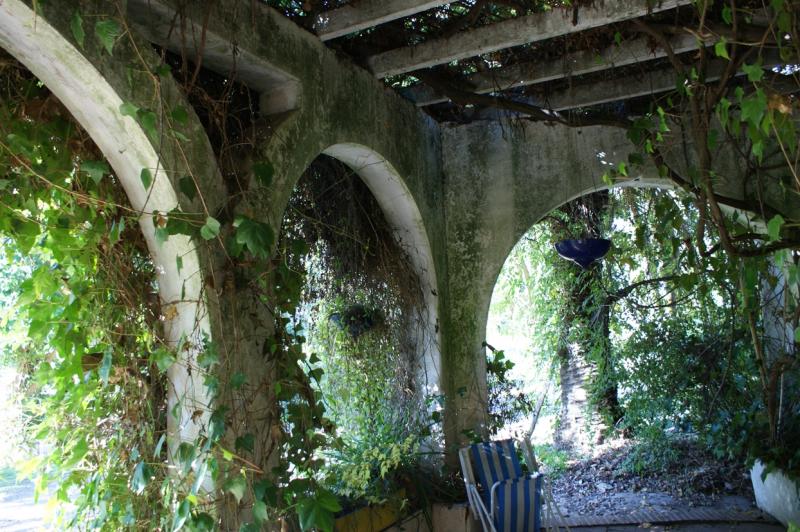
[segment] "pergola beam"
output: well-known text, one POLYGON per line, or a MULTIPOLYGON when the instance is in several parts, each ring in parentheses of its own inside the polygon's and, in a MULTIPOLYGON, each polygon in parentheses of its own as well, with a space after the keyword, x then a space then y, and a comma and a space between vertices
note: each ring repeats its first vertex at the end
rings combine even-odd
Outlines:
MULTIPOLYGON (((558 111, 589 107, 605 103, 627 100, 647 95, 657 94, 673 90, 677 88, 678 75, 674 69, 670 66, 644 73, 639 79, 623 78, 602 81, 595 83, 582 85, 565 90, 548 97, 536 104, 545 108, 558 111)), ((717 81, 723 76, 728 61, 716 58, 710 61, 705 73, 705 83, 711 83, 717 81)), ((768 70, 781 63, 780 58, 775 54, 767 54, 764 58, 765 64, 761 67, 768 70)), ((738 71, 733 75, 738 76, 743 75, 743 71, 738 71)))
POLYGON ((560 9, 507 20, 460 33, 448 38, 434 39, 415 46, 395 49, 370 57, 368 62, 376 77, 383 78, 499 50, 544 40, 563 35, 573 33, 691 4, 693 0, 663 0, 652 7, 642 0, 617 0, 612 7, 609 2, 602 5, 579 8, 576 22, 571 21, 573 11, 560 9))
MULTIPOLYGON (((562 58, 542 63, 525 63, 478 73, 464 78, 464 83, 475 93, 482 94, 538 84, 570 76, 578 76, 613 68, 644 62, 667 56, 666 51, 661 47, 653 48, 647 38, 641 37, 611 46, 598 52, 588 50, 567 54, 562 58)), ((420 107, 448 101, 447 97, 440 94, 430 87, 420 84, 407 90, 402 93, 420 107)), ((697 49, 697 37, 686 33, 674 37, 669 41, 673 52, 679 54, 697 49)))
POLYGON ((315 22, 315 28, 321 40, 326 41, 388 22, 441 6, 450 3, 450 0, 445 1, 439 0, 362 0, 355 5, 346 5, 340 8, 319 14, 315 22))

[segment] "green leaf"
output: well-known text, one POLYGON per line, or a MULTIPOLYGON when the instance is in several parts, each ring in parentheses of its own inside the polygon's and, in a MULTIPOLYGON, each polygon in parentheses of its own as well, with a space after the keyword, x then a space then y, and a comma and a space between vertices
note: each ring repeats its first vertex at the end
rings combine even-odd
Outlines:
POLYGON ((728 5, 724 6, 722 12, 722 16, 723 20, 726 24, 731 25, 733 21, 733 13, 732 9, 728 5))
POLYGON ((751 82, 757 82, 762 80, 764 73, 764 71, 760 64, 751 65, 747 64, 743 64, 741 68, 744 73, 747 74, 748 80, 751 82))
POLYGON ((236 450, 243 449, 250 452, 254 451, 255 438, 252 433, 248 433, 244 435, 236 438, 235 445, 236 450))
POLYGON ((140 177, 141 182, 145 190, 149 190, 153 182, 153 177, 150 169, 145 167, 141 170, 140 177))
POLYGON ((795 330, 795 335, 794 333, 795 341, 796 343, 800 343, 800 326, 798 326, 795 330))
POLYGON ((81 16, 79 11, 75 11, 73 15, 70 23, 70 27, 72 34, 79 46, 83 49, 85 44, 85 32, 83 28, 83 20, 81 16))
POLYGON ((139 122, 148 137, 152 140, 158 140, 157 120, 157 116, 154 111, 139 109, 137 115, 139 122))
POLYGON ((342 509, 335 496, 326 490, 319 490, 314 497, 307 497, 303 498, 298 501, 297 509, 300 525, 302 530, 309 530, 316 528, 328 532, 333 531, 334 521, 334 513, 342 509))
POLYGON ((120 241, 122 232, 124 231, 125 222, 124 218, 120 218, 117 222, 115 219, 113 223, 109 233, 109 244, 113 245, 120 241))
POLYGON ((254 164, 253 169, 254 175, 259 182, 264 186, 269 186, 272 182, 274 174, 274 168, 270 161, 262 161, 254 164))
POLYGON ((189 523, 190 527, 193 532, 212 532, 215 528, 215 523, 213 519, 210 514, 204 512, 193 516, 189 523))
POLYGON ((98 374, 104 386, 108 384, 108 381, 112 364, 112 355, 110 351, 106 351, 104 355, 100 365, 98 369, 98 374))
POLYGON ((172 353, 166 349, 158 349, 152 354, 151 358, 161 372, 165 372, 176 362, 176 358, 173 353, 172 353))
POLYGON ((99 160, 101 161, 85 161, 81 163, 80 170, 85 173, 98 185, 104 176, 111 171, 108 165, 105 161, 99 160))
POLYGON ((167 64, 163 63, 159 65, 158 65, 155 70, 155 74, 159 76, 160 77, 166 77, 170 76, 171 72, 171 67, 167 64))
POLYGON ((131 478, 131 487, 136 494, 142 494, 152 476, 152 472, 149 465, 142 461, 135 466, 133 474, 131 478))
POLYGON ((715 43, 714 49, 716 56, 724 58, 730 60, 730 58, 727 49, 727 41, 723 36, 720 40, 715 43))
POLYGON ((257 500, 253 506, 253 516, 257 524, 262 524, 268 521, 268 517, 267 506, 263 501, 257 500))
POLYGON ((256 257, 265 259, 268 258, 274 239, 274 234, 270 226, 264 223, 239 215, 234 222, 234 227, 236 228, 235 241, 244 246, 256 257))
POLYGON ((177 123, 183 125, 188 121, 188 112, 184 107, 179 105, 175 107, 171 113, 171 118, 177 123))
POLYGON ((201 237, 206 240, 210 240, 213 239, 219 235, 220 227, 220 223, 215 219, 211 217, 207 217, 205 225, 201 228, 200 233, 201 237))
POLYGON ((120 113, 124 116, 129 116, 135 119, 137 118, 137 114, 139 110, 137 106, 130 102, 125 102, 120 105, 119 109, 120 113))
POLYGON ((231 377, 230 384, 232 388, 237 390, 241 388, 246 381, 246 375, 241 372, 237 372, 231 377))
POLYGON ((176 268, 178 273, 180 274, 182 270, 183 266, 183 259, 181 256, 177 256, 176 259, 176 268))
POLYGON ((241 475, 239 474, 229 478, 223 485, 223 489, 224 491, 233 495, 238 504, 245 494, 246 486, 246 479, 241 475))
POLYGON ((172 528, 173 532, 180 530, 182 528, 189 517, 191 509, 191 505, 189 500, 184 499, 179 505, 173 517, 172 528))
POLYGON ((118 38, 121 34, 121 30, 119 25, 116 21, 109 19, 99 20, 95 25, 95 35, 109 55, 112 55, 114 46, 118 38))
POLYGON ((179 181, 179 189, 191 202, 195 199, 197 195, 197 189, 194 180, 191 176, 188 175, 183 177, 179 181))
POLYGON ((214 343, 208 342, 205 346, 204 350, 198 357, 198 363, 202 368, 206 369, 220 362, 220 358, 214 343))
POLYGON ((785 221, 781 215, 777 213, 773 218, 769 220, 767 227, 770 241, 776 241, 780 239, 780 231, 785 221))

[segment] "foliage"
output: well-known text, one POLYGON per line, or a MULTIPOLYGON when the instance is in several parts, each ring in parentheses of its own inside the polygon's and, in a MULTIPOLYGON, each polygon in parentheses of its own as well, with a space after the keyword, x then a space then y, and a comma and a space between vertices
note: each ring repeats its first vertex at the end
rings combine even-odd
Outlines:
POLYGON ((336 437, 320 454, 325 462, 318 475, 329 488, 352 503, 383 501, 396 493, 411 470, 421 467, 420 448, 431 435, 432 420, 427 417, 425 382, 420 376, 420 339, 426 338, 418 280, 411 269, 406 252, 399 246, 378 205, 366 187, 352 171, 331 159, 321 157, 312 165, 298 184, 291 200, 291 207, 283 223, 282 239, 294 238, 306 242, 306 252, 295 254, 289 259, 297 269, 306 273, 301 305, 294 319, 306 338, 305 348, 315 388, 337 428, 336 437), (417 341, 409 340, 409 330, 415 330, 417 341))
POLYGON ((536 458, 540 465, 542 471, 551 477, 558 477, 567 471, 569 456, 567 452, 557 448, 550 444, 536 445, 535 452, 536 458))
MULTIPOLYGON (((282 263, 267 260, 273 244, 273 231, 267 224, 242 215, 224 224, 209 214, 151 213, 159 243, 181 233, 216 246, 223 232, 231 237, 225 254, 235 268, 244 265, 261 274, 252 286, 277 317, 270 355, 275 359, 278 421, 277 462, 273 471, 265 472, 239 455, 254 451, 254 434, 246 433, 226 444, 231 413, 221 401, 196 440, 170 446, 166 437, 166 420, 176 412, 166 410, 167 372, 180 354, 162 341, 164 316, 159 303, 156 273, 137 222, 140 214, 131 210, 114 174, 97 149, 58 102, 33 77, 12 60, 3 64, 2 133, 0 143, 0 228, 5 256, 22 258, 32 267, 14 269, 23 279, 4 278, 3 298, 18 294, 12 326, 24 325, 26 339, 8 355, 26 374, 29 415, 32 419, 31 438, 48 444, 53 452, 32 458, 21 468, 24 475, 36 474, 39 493, 55 485, 54 498, 62 503, 61 525, 78 529, 154 528, 206 530, 214 527, 217 501, 229 494, 237 503, 252 506, 253 528, 267 519, 297 518, 303 527, 329 530, 339 505, 334 496, 316 482, 316 449, 325 443, 330 424, 305 372, 302 338, 286 330, 302 288, 302 277, 282 263)), ((234 375, 223 384, 218 346, 206 339, 197 356, 198 370, 212 395, 236 394, 250 402, 243 380, 234 375)), ((110 54, 118 37, 111 24, 98 26, 98 36, 110 54)), ((151 115, 128 102, 122 106, 146 128, 154 128, 151 115)), ((143 168, 142 185, 148 188, 154 176, 143 168)), ((261 182, 266 183, 264 165, 260 165, 261 182)))

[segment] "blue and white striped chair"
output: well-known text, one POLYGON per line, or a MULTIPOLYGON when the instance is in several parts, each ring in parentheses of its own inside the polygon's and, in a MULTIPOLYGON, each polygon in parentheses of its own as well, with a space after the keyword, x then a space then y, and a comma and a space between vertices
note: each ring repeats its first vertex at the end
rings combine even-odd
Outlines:
POLYGON ((474 517, 480 520, 485 532, 539 532, 541 527, 542 489, 543 478, 541 474, 523 474, 514 441, 510 440, 477 443, 461 449, 459 455, 466 485, 469 504, 474 517))

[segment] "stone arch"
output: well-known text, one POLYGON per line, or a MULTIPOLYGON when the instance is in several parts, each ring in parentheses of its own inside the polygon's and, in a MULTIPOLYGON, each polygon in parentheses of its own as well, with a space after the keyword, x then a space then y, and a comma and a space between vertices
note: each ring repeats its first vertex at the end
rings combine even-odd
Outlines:
MULTIPOLYGON (((169 212, 180 203, 172 180, 187 173, 195 176, 202 193, 213 199, 212 191, 221 186, 208 142, 196 117, 190 113, 190 123, 195 139, 188 157, 179 149, 163 141, 159 147, 151 141, 136 121, 120 113, 122 102, 142 100, 126 80, 127 65, 119 57, 126 52, 133 65, 133 53, 118 44, 110 61, 97 44, 90 43, 88 37, 82 51, 73 41, 68 25, 73 14, 68 5, 39 6, 36 11, 22 0, 8 0, 0 4, 0 46, 20 61, 50 89, 94 140, 110 164, 123 187, 133 208, 142 213, 138 220, 156 269, 160 296, 165 313, 165 339, 172 347, 189 338, 194 349, 180 349, 178 362, 169 369, 168 409, 180 403, 180 417, 168 416, 168 430, 173 444, 181 440, 193 440, 201 429, 204 419, 192 420, 192 413, 198 410, 208 412, 210 399, 197 371, 190 372, 204 335, 211 335, 211 320, 204 294, 201 256, 190 238, 182 235, 172 236, 162 243, 156 240, 152 212, 169 212), (140 177, 143 167, 150 169, 153 176, 152 186, 145 188, 140 177), (177 266, 176 257, 182 257, 182 269, 177 266)), ((169 107, 183 100, 173 81, 161 79, 160 92, 169 107)), ((147 46, 140 46, 138 52, 155 65, 158 61, 147 46)))
POLYGON ((419 362, 418 380, 425 383, 426 393, 438 393, 440 389, 441 367, 439 345, 437 284, 436 269, 432 249, 421 213, 411 192, 394 166, 377 152, 363 145, 354 143, 339 143, 328 147, 322 152, 343 162, 359 175, 376 199, 393 230, 399 243, 407 251, 413 268, 420 282, 425 310, 425 329, 434 333, 430 339, 424 333, 413 339, 422 358, 419 362))

